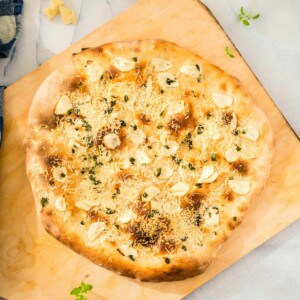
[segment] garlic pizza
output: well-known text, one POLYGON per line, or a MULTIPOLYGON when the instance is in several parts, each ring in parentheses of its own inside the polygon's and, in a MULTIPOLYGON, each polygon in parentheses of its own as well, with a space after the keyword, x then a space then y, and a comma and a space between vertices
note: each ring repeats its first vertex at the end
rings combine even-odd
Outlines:
POLYGON ((56 70, 43 81, 34 98, 29 115, 28 132, 25 142, 27 174, 31 183, 38 213, 45 229, 62 243, 99 265, 123 275, 145 281, 167 281, 180 280, 200 274, 210 265, 224 242, 236 226, 240 224, 249 205, 265 184, 270 170, 273 147, 273 137, 270 124, 262 110, 258 108, 237 79, 193 53, 175 44, 159 40, 146 40, 127 42, 115 42, 95 48, 87 49, 73 55, 67 63, 56 70))

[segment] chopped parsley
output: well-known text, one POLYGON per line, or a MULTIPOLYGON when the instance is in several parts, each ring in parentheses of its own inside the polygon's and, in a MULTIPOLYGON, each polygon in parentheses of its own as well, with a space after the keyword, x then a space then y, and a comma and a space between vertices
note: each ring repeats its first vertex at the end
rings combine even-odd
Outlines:
POLYGON ((135 132, 137 129, 137 125, 135 124, 136 125, 131 126, 133 125, 130 125, 135 132))
POLYGON ((236 136, 239 134, 239 130, 235 130, 233 134, 236 136))
POLYGON ((137 57, 133 57, 132 60, 136 62, 138 61, 138 58, 137 57))
POLYGON ((182 249, 185 251, 187 251, 187 247, 184 245, 182 245, 182 249))
POLYGON ((54 185, 54 181, 53 180, 49 180, 49 184, 52 185, 54 185))
POLYGON ((83 295, 85 294, 92 290, 93 286, 90 284, 86 284, 83 282, 80 283, 82 284, 78 287, 72 289, 70 293, 70 295, 74 295, 75 296, 75 300, 87 300, 87 298, 83 295))
POLYGON ((233 53, 231 51, 228 46, 225 48, 226 55, 227 54, 230 58, 234 58, 235 57, 233 53))
POLYGON ((105 109, 104 114, 111 114, 113 112, 113 108, 112 107, 108 107, 110 108, 105 109))
POLYGON ((128 102, 129 99, 127 95, 125 95, 124 98, 125 103, 128 102))
POLYGON ((185 237, 181 238, 181 241, 185 241, 189 238, 187 236, 183 236, 185 237))
POLYGON ((71 109, 70 108, 67 112, 67 115, 71 115, 73 110, 71 109))
POLYGON ((116 102, 116 100, 112 100, 111 102, 110 100, 110 105, 111 107, 115 106, 116 102))
POLYGON ((242 8, 241 6, 240 11, 240 12, 238 16, 238 20, 240 23, 241 21, 244 26, 249 26, 250 24, 249 20, 254 20, 259 18, 260 16, 260 14, 259 13, 253 16, 252 13, 246 13, 243 6, 242 8))
POLYGON ((212 153, 210 157, 212 161, 216 161, 217 155, 216 153, 212 153))
POLYGON ((167 78, 166 81, 167 84, 170 85, 176 81, 177 80, 173 80, 169 78, 167 78))
POLYGON ((156 175, 158 178, 161 174, 161 170, 162 172, 161 168, 158 168, 157 171, 156 175))
POLYGON ((119 228, 119 224, 115 223, 113 224, 118 230, 119 228))
POLYGON ((164 92, 164 90, 162 89, 160 91, 162 95, 164 92))
POLYGON ((193 144, 192 137, 191 133, 189 132, 185 137, 183 141, 182 140, 182 144, 185 143, 187 143, 189 147, 189 149, 192 149, 193 148, 193 144))
POLYGON ((163 125, 159 125, 158 124, 157 129, 159 129, 163 128, 163 125))
POLYGON ((129 160, 132 165, 134 165, 135 161, 135 158, 131 157, 130 158, 129 160))
POLYGON ((204 127, 202 124, 199 124, 197 127, 197 134, 199 135, 203 133, 204 127))
POLYGON ((147 146, 148 149, 152 149, 152 146, 150 145, 147 146))
POLYGON ((92 181, 94 185, 98 185, 102 182, 99 180, 97 180, 95 176, 91 174, 90 176, 89 174, 89 179, 92 181))
POLYGON ((237 221, 237 217, 235 215, 233 218, 233 221, 237 222, 235 221, 237 221))
POLYGON ((237 151, 241 151, 242 148, 240 146, 236 145, 236 149, 237 151))
POLYGON ((135 261, 134 256, 132 255, 127 256, 133 261, 135 261))
POLYGON ((81 109, 75 108, 74 107, 74 112, 77 116, 79 114, 80 110, 81 109))
POLYGON ((116 188, 116 193, 119 194, 121 193, 120 188, 116 188))
POLYGON ((233 177, 230 177, 227 179, 232 180, 233 180, 233 177))
POLYGON ((148 194, 147 193, 143 193, 143 198, 147 198, 148 196, 148 194))
POLYGON ((122 127, 126 127, 126 122, 123 120, 120 121, 120 126, 122 127))
POLYGON ((66 174, 65 173, 61 173, 60 176, 61 178, 65 178, 66 176, 66 174))
POLYGON ((85 223, 83 220, 79 223, 82 225, 86 224, 85 223))
POLYGON ((164 257, 164 260, 166 264, 170 264, 171 261, 170 260, 168 257, 164 257))
POLYGON ((201 216, 199 215, 197 215, 195 219, 195 224, 196 226, 200 226, 201 220, 201 216))
POLYGON ((92 127, 87 121, 84 121, 82 125, 85 129, 87 131, 91 131, 92 127))
POLYGON ((110 208, 106 208, 105 211, 106 214, 114 214, 115 212, 116 211, 110 208))
POLYGON ((171 157, 174 162, 178 165, 182 162, 182 159, 177 158, 175 155, 172 155, 171 157))
POLYGON ((199 72, 200 70, 200 66, 197 64, 195 64, 196 67, 199 72))
POLYGON ((44 197, 41 198, 41 203, 42 207, 45 207, 48 203, 48 198, 44 197))
POLYGON ((191 170, 195 170, 196 169, 194 165, 192 163, 188 163, 188 168, 191 170))
POLYGON ((195 186, 199 188, 202 188, 202 183, 196 183, 195 186))

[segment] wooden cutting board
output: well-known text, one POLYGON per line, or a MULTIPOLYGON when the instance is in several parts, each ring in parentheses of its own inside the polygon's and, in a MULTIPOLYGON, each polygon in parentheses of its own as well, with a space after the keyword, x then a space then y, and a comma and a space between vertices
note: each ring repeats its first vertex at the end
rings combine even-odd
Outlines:
POLYGON ((4 141, 0 154, 0 296, 10 299, 72 299, 68 292, 82 281, 91 283, 94 287, 88 299, 179 299, 203 284, 300 217, 300 161, 299 156, 300 150, 299 141, 264 89, 255 77, 243 59, 237 52, 225 33, 207 9, 197 1, 189 0, 141 0, 126 11, 12 85, 5 91, 4 100, 4 141), (27 114, 35 91, 46 76, 65 61, 74 52, 79 51, 83 47, 90 47, 117 40, 147 39, 148 38, 160 38, 175 42, 199 54, 240 79, 257 104, 265 111, 271 122, 276 138, 276 149, 270 177, 268 183, 263 191, 253 204, 244 221, 234 232, 219 254, 216 260, 204 274, 184 281, 171 283, 144 283, 118 276, 113 273, 95 265, 65 247, 45 233, 38 222, 31 190, 25 172, 24 155, 22 146, 26 125, 27 114), (236 56, 233 60, 225 54, 225 46, 230 46, 236 56))

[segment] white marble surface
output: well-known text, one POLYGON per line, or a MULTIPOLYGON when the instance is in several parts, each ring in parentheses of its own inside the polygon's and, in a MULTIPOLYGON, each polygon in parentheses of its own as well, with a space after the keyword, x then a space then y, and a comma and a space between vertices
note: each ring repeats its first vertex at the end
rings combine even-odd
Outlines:
MULTIPOLYGON (((267 0, 263 1, 237 0, 204 0, 203 2, 210 8, 270 95, 298 134, 300 134, 300 24, 299 18, 300 0, 267 0), (237 23, 236 16, 241 6, 247 7, 255 12, 261 12, 261 18, 252 22, 249 29, 237 23)), ((278 235, 267 242, 187 297, 187 299, 289 299, 300 299, 300 222, 298 221, 278 235)), ((51 1, 41 0, 29 0, 24 3, 23 26, 23 32, 17 43, 17 48, 9 59, 0 60, 0 84, 8 85, 30 72, 43 62, 67 47, 130 6, 135 0, 66 0, 64 2, 79 13, 79 21, 77 26, 63 26, 58 18, 52 22, 47 21, 39 12, 51 1)))

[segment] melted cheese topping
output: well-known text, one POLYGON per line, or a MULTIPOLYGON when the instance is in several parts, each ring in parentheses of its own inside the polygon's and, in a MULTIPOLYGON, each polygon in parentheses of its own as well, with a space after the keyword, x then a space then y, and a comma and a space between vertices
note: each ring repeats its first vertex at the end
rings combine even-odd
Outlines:
POLYGON ((58 97, 54 112, 59 117, 58 126, 50 132, 49 143, 53 148, 50 157, 60 156, 62 151, 56 152, 55 144, 66 151, 66 157, 53 162, 50 171, 45 175, 51 183, 49 189, 56 195, 55 208, 59 214, 69 210, 80 212, 89 243, 109 241, 115 243, 122 255, 140 257, 147 253, 150 245, 153 251, 164 256, 164 248, 168 249, 169 255, 182 250, 183 243, 189 250, 201 248, 206 240, 213 239, 223 226, 222 219, 224 199, 228 192, 233 193, 233 197, 249 193, 251 189, 251 179, 246 172, 245 161, 256 157, 256 142, 259 138, 259 131, 253 126, 247 125, 232 109, 233 99, 231 95, 221 94, 217 91, 207 94, 202 91, 206 81, 200 75, 205 73, 205 68, 198 62, 181 65, 178 72, 172 67, 176 64, 168 59, 154 57, 147 62, 142 73, 137 72, 138 64, 134 59, 117 56, 111 58, 109 68, 92 61, 84 62, 82 68, 86 74, 86 80, 80 83, 74 91, 58 97), (117 78, 109 76, 108 72, 113 67, 119 71, 117 78), (166 241, 173 245, 172 251, 165 245, 166 241), (189 90, 192 81, 193 90, 189 90))

